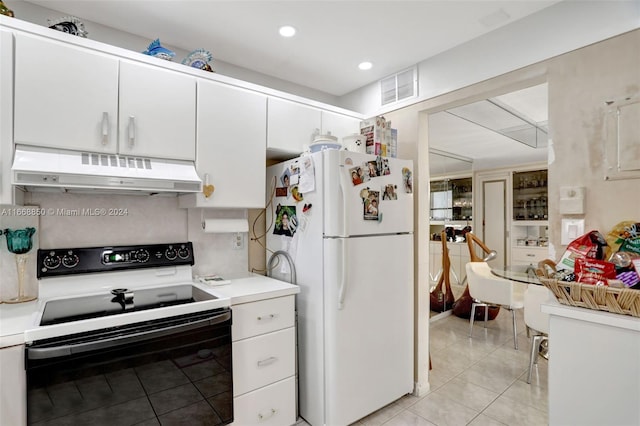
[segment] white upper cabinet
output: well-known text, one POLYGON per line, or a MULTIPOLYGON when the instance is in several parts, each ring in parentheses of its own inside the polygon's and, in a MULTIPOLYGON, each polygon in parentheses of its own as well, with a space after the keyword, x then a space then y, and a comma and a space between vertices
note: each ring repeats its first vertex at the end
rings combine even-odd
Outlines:
POLYGON ((333 136, 337 137, 340 143, 344 137, 355 133, 359 134, 360 130, 360 120, 356 118, 327 111, 321 111, 321 133, 326 134, 330 132, 333 136))
MULTIPOLYGON (((13 64, 14 42, 12 33, 0 27, 0 77, 0 118, 0 204, 13 204, 18 201, 14 199, 14 189, 11 184, 11 176, 10 172, 13 155, 12 134, 13 136, 13 64)), ((2 423, 0 415, 0 424, 2 423)))
POLYGON ((14 141, 18 143, 49 147, 115 153, 117 148, 118 74, 118 59, 82 48, 16 32, 15 37, 15 90, 14 141))
POLYGON ((119 152, 123 154, 133 154, 142 156, 174 159, 195 160, 196 102, 196 79, 192 76, 144 64, 125 61, 120 61, 119 131, 119 152))
POLYGON ((321 130, 321 110, 301 104, 284 100, 277 98, 268 98, 267 148, 294 154, 298 154, 304 151, 305 147, 313 142, 314 132, 321 130))
POLYGON ((16 143, 75 150, 128 154, 150 157, 195 160, 195 130, 196 86, 195 77, 149 65, 128 61, 80 47, 16 32, 15 77, 15 121, 14 139, 16 143))
POLYGON ((198 80, 197 100, 197 170, 204 183, 208 174, 209 183, 216 189, 208 199, 200 193, 181 196, 180 203, 183 207, 263 208, 265 197, 265 177, 267 97, 258 93, 204 80, 198 80))

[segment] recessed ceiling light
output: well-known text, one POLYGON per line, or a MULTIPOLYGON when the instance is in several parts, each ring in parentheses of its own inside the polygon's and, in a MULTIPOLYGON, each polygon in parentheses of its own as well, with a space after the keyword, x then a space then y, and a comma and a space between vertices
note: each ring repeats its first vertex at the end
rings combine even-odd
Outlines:
POLYGON ((372 63, 370 62, 363 62, 359 64, 358 67, 361 70, 368 70, 372 68, 372 63))
POLYGON ((296 29, 294 27, 290 26, 283 26, 279 28, 279 34, 284 37, 291 37, 295 35, 296 31, 296 29))

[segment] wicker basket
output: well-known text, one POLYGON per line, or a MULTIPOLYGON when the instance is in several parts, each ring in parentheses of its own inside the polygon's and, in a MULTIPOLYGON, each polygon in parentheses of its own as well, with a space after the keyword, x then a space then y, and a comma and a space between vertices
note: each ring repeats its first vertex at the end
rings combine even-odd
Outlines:
POLYGON ((640 317, 640 290, 624 288, 614 288, 606 286, 599 286, 574 282, 566 282, 553 279, 540 278, 540 280, 556 297, 561 304, 620 314, 629 315, 636 317, 640 317))

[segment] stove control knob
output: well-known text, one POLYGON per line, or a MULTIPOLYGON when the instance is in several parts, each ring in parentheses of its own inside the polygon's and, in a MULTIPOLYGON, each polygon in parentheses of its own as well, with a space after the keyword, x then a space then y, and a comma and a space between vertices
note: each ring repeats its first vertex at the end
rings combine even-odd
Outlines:
POLYGON ((165 255, 166 259, 171 260, 175 260, 177 256, 177 250, 172 246, 168 246, 170 247, 165 250, 165 255))
POLYGON ((150 256, 149 252, 148 251, 144 249, 139 249, 135 254, 135 258, 138 262, 143 263, 147 262, 149 260, 150 256))
POLYGON ((48 269, 55 269, 59 267, 61 263, 61 261, 60 257, 55 254, 55 252, 51 251, 43 260, 43 265, 48 269))
POLYGON ((178 249, 177 254, 181 259, 186 259, 190 256, 190 252, 188 248, 187 247, 183 245, 178 249))
POLYGON ((71 252, 67 252, 69 253, 65 255, 62 258, 62 263, 65 267, 70 268, 72 268, 78 265, 79 261, 79 257, 71 252))

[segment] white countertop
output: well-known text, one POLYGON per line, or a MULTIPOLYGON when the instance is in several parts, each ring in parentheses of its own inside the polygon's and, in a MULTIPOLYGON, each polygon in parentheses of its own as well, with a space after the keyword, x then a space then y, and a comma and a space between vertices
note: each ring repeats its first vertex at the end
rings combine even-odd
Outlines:
MULTIPOLYGON (((236 279, 230 279, 230 284, 218 286, 200 285, 198 286, 221 298, 229 298, 231 306, 244 303, 296 294, 300 291, 298 286, 256 274, 252 274, 236 279)), ((24 335, 25 330, 32 329, 37 326, 42 299, 30 302, 15 304, 0 304, 0 348, 22 344, 25 342, 24 335)))
POLYGON ((251 275, 243 278, 231 279, 231 284, 216 286, 215 285, 209 286, 211 293, 217 296, 229 297, 231 302, 231 306, 244 303, 296 294, 300 291, 299 287, 282 281, 256 274, 251 275))
POLYGON ((634 317, 629 315, 617 314, 604 311, 600 311, 586 308, 576 307, 561 304, 555 300, 541 306, 541 311, 553 315, 578 320, 640 332, 640 318, 634 317))

